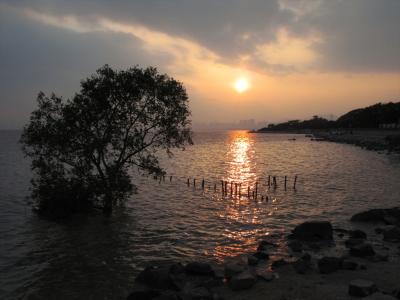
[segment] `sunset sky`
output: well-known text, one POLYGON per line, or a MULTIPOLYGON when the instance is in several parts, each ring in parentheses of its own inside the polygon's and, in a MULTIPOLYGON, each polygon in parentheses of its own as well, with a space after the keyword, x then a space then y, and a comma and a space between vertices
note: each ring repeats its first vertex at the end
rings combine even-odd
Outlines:
POLYGON ((36 95, 41 89, 46 93, 54 92, 67 98, 79 90, 79 82, 106 63, 115 68, 126 68, 137 64, 142 67, 151 65, 183 82, 189 95, 193 122, 228 122, 247 119, 272 122, 308 118, 315 114, 322 115, 332 114, 338 116, 352 109, 369 105, 377 102, 400 101, 400 0, 256 0, 252 1, 226 0, 118 0, 114 1, 64 0, 0 0, 0 128, 13 129, 21 128, 36 105, 36 95))

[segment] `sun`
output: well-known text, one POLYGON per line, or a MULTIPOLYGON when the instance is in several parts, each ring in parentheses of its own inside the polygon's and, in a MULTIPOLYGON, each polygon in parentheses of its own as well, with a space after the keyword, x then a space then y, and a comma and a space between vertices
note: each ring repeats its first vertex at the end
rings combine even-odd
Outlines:
POLYGON ((235 81, 234 86, 235 89, 238 93, 242 93, 249 89, 249 83, 247 79, 243 78, 240 78, 235 81))

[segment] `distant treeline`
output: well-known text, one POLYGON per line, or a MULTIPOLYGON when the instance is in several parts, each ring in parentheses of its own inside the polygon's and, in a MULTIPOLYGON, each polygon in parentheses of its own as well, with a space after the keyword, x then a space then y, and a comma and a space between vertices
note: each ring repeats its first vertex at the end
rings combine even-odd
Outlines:
POLYGON ((397 128, 400 124, 400 102, 395 103, 392 102, 384 104, 380 103, 364 108, 353 110, 339 117, 336 121, 328 120, 318 116, 314 116, 311 119, 302 121, 298 120, 293 120, 277 124, 270 124, 266 127, 259 129, 259 131, 283 131, 302 130, 325 129, 354 128, 374 128, 385 127, 389 124, 396 124, 397 128))

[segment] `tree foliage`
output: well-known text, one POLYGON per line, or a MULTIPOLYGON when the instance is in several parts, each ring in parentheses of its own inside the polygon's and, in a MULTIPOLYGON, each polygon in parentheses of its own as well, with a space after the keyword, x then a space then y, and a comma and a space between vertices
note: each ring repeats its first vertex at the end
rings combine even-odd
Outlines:
POLYGON ((118 200, 123 200, 135 190, 129 174, 129 168, 133 166, 151 173, 162 173, 157 156, 158 150, 165 150, 170 156, 172 148, 181 148, 192 143, 187 95, 183 85, 167 75, 158 73, 156 69, 151 67, 144 69, 138 67, 117 71, 106 65, 81 83, 81 90, 72 99, 65 101, 53 94, 48 98, 42 91, 37 97, 38 107, 31 115, 30 122, 25 126, 21 139, 24 153, 32 159, 32 168, 34 172, 32 195, 38 204, 39 211, 52 214, 63 215, 89 208, 94 204, 101 205, 106 212, 110 212, 118 200))

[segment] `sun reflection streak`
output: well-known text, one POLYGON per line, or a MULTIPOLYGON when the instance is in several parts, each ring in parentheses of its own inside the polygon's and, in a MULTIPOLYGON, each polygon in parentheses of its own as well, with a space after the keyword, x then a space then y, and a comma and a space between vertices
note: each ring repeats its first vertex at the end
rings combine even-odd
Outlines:
POLYGON ((230 182, 232 181, 237 183, 248 184, 251 182, 256 180, 256 174, 255 172, 256 168, 254 144, 254 140, 248 132, 244 131, 233 131, 229 137, 229 150, 227 154, 227 159, 229 166, 227 177, 224 179, 230 182))
POLYGON ((225 209, 218 217, 226 220, 226 228, 223 235, 227 241, 218 245, 214 248, 214 257, 219 261, 223 261, 224 258, 236 256, 242 254, 243 248, 247 249, 256 248, 256 236, 264 235, 268 235, 268 228, 259 226, 263 224, 259 217, 262 212, 262 208, 252 204, 250 199, 247 198, 247 189, 250 185, 253 190, 253 185, 257 180, 255 150, 255 141, 254 136, 245 131, 235 131, 230 133, 228 141, 228 147, 226 156, 227 166, 226 174, 223 179, 229 183, 229 187, 234 186, 233 190, 238 189, 238 193, 227 199, 225 209))

